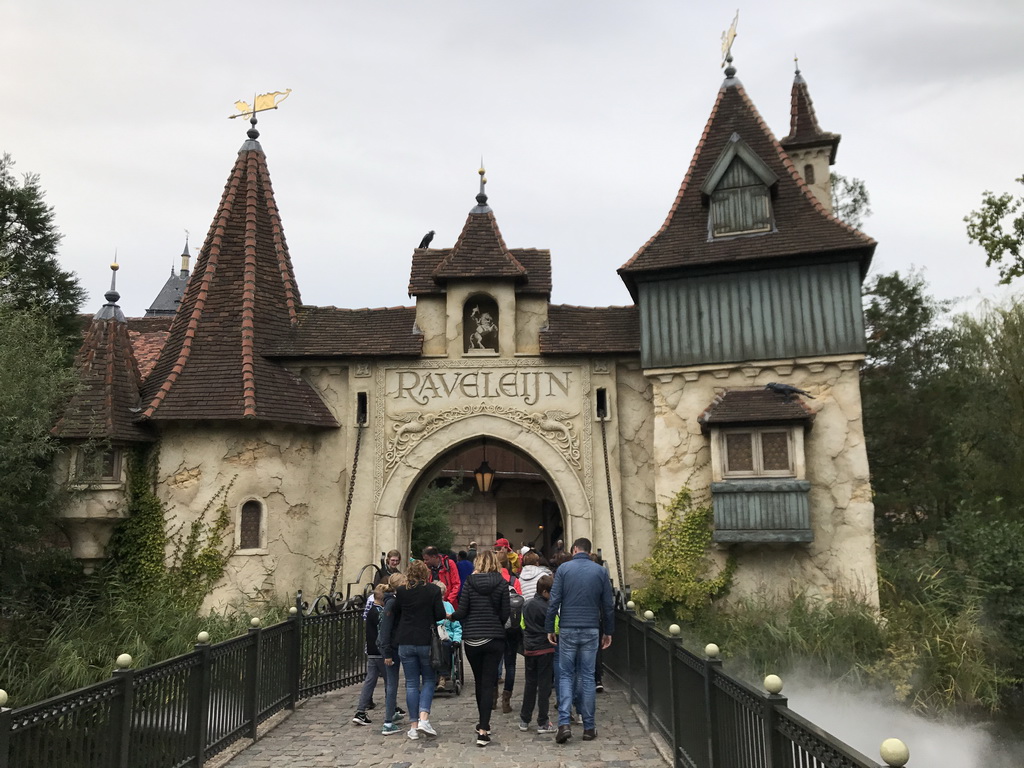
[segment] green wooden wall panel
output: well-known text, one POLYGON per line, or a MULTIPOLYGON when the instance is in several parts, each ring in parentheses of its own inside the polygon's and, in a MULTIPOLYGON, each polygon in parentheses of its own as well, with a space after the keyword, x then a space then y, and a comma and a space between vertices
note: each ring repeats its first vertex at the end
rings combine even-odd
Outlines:
POLYGON ((718 482, 712 483, 714 522, 713 540, 717 542, 755 542, 777 541, 804 542, 813 540, 808 499, 809 482, 794 480, 752 480, 718 482))
POLYGON ((639 293, 643 366, 661 367, 864 352, 865 346, 858 265, 852 262, 639 283, 639 293))

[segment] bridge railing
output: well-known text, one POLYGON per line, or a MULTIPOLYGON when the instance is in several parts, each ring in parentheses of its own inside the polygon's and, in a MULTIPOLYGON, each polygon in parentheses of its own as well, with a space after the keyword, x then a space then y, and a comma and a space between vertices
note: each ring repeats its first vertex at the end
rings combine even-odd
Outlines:
POLYGON ((131 669, 131 657, 121 656, 111 679, 18 709, 0 708, 0 768, 198 768, 240 739, 255 739, 259 725, 284 708, 292 708, 302 699, 360 682, 365 674, 364 631, 360 608, 310 615, 293 608, 291 618, 265 629, 256 625, 244 635, 212 645, 202 632, 193 652, 138 670, 131 669))
MULTIPOLYGON (((878 764, 788 708, 787 698, 779 694, 782 680, 770 675, 765 684, 775 692, 759 690, 723 672, 716 645, 709 645, 704 659, 685 649, 680 639, 657 628, 653 618, 644 618, 621 606, 617 609, 615 641, 603 654, 604 667, 626 685, 632 702, 646 712, 650 728, 658 733, 672 749, 673 768, 878 768, 878 764)), ((900 766, 906 763, 905 746, 896 740, 887 740, 881 747, 889 766, 900 766)))

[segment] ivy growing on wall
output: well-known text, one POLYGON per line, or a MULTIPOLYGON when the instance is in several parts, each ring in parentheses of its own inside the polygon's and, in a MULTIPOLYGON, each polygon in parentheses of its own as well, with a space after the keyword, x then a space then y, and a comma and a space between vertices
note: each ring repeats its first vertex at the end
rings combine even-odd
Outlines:
POLYGON ((129 516, 117 528, 111 543, 111 558, 116 572, 123 582, 145 596, 158 590, 176 600, 184 609, 197 610, 206 596, 223 575, 233 549, 224 542, 231 518, 227 497, 234 480, 219 490, 190 524, 183 523, 172 531, 168 531, 164 506, 156 493, 157 452, 155 448, 135 448, 128 451, 126 492, 129 516))
POLYGON ((644 585, 633 592, 632 597, 639 606, 657 612, 667 609, 678 618, 688 619, 729 590, 736 565, 735 558, 730 554, 724 567, 711 577, 712 564, 707 554, 712 538, 713 509, 710 504, 697 502, 689 488, 683 487, 666 507, 664 517, 658 524, 650 556, 637 564, 636 569, 644 579, 644 585))

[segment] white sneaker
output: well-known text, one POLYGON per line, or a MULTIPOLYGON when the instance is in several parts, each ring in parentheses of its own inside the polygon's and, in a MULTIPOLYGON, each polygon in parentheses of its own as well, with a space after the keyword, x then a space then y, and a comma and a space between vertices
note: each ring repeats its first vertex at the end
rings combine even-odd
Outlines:
POLYGON ((416 726, 414 724, 407 733, 407 737, 410 739, 415 740, 419 739, 419 734, 416 726))
POLYGON ((419 720, 417 727, 418 730, 431 736, 437 736, 437 733, 428 720, 419 720))

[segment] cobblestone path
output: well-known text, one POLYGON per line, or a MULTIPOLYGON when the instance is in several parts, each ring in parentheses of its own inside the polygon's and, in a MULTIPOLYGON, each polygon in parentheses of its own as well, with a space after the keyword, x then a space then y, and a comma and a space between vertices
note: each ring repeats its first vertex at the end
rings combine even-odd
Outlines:
MULTIPOLYGON (((646 729, 638 720, 624 692, 612 677, 605 675, 606 692, 597 694, 597 740, 582 742, 582 725, 573 724, 573 738, 563 746, 555 743, 553 734, 538 735, 532 727, 528 733, 518 730, 522 679, 518 680, 511 714, 501 714, 500 709, 492 716, 492 743, 484 748, 476 747, 473 727, 477 720, 471 673, 467 664, 467 685, 461 696, 436 696, 431 713, 431 723, 439 734, 436 738, 424 736, 413 742, 403 733, 384 737, 380 732, 384 685, 379 684, 375 698, 379 706, 369 714, 374 724, 360 727, 351 723, 359 685, 310 700, 260 740, 227 762, 227 768, 320 768, 324 766, 363 766, 377 768, 562 768, 667 768, 665 763, 646 729)), ((404 704, 404 678, 400 681, 399 704, 404 704)))

